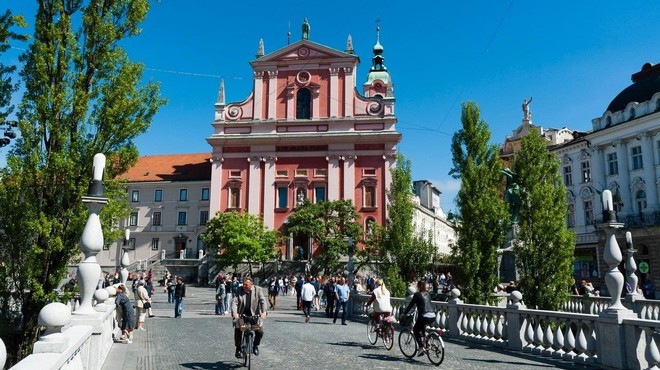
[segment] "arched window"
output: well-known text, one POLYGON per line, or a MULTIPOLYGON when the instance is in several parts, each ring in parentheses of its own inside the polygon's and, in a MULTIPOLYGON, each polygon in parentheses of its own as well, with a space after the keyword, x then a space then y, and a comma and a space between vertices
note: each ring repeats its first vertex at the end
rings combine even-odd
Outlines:
POLYGON ((612 122, 612 120, 610 116, 609 115, 606 119, 606 127, 607 127, 611 126, 612 122))
POLYGON ((647 204, 646 195, 644 190, 638 190, 636 194, 636 202, 638 210, 638 212, 640 215, 644 212, 643 211, 647 206, 647 204))
POLYGON ((636 112, 634 108, 631 108, 630 111, 630 119, 634 119, 636 116, 636 112))
POLYGON ((375 218, 371 217, 369 217, 366 219, 365 226, 365 234, 368 236, 374 236, 375 226, 376 222, 375 218))
POLYGON ((296 96, 296 119, 310 119, 311 115, 311 91, 305 88, 298 89, 296 96))

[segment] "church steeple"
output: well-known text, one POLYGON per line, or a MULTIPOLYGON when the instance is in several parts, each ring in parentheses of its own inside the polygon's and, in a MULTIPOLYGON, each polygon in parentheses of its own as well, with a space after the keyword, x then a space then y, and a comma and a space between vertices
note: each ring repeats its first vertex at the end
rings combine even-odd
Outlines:
POLYGON ((350 54, 354 55, 355 53, 353 48, 352 37, 349 33, 347 40, 346 48, 344 52, 350 54))
POLYGON ((364 95, 370 97, 379 96, 383 98, 394 98, 393 93, 394 90, 390 75, 384 63, 384 59, 383 55, 384 49, 380 42, 380 27, 378 23, 376 30, 376 42, 373 48, 374 57, 372 59, 372 64, 366 81, 363 86, 363 91, 364 95))

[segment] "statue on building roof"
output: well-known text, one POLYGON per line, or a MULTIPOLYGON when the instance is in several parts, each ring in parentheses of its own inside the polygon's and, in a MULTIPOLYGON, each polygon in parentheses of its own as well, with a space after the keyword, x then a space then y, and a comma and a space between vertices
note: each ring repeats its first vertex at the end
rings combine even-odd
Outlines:
POLYGON ((531 98, 528 100, 524 99, 523 98, 522 109, 524 113, 524 120, 529 121, 531 120, 531 114, 529 106, 531 104, 533 97, 529 97, 531 98))
POLYGON ((309 33, 311 28, 306 16, 302 25, 302 39, 308 40, 309 38, 309 33))

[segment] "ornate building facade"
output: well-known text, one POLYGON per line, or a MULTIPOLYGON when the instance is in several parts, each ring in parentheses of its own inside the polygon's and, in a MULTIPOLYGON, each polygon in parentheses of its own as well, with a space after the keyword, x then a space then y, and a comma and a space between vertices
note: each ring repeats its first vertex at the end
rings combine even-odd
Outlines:
MULTIPOLYGON (((356 72, 360 59, 355 55, 349 34, 345 51, 340 51, 309 40, 309 25, 305 20, 302 39, 266 55, 263 40, 259 44, 256 60, 250 61, 253 71, 253 87, 246 99, 240 102, 225 103, 225 83, 221 83, 215 110, 213 133, 207 140, 212 148, 210 214, 220 211, 243 210, 263 216, 267 228, 283 231, 288 216, 304 198, 312 202, 345 199, 353 202, 365 227, 371 222, 385 223, 387 212, 386 190, 391 182, 391 173, 396 157, 396 147, 402 136, 396 129, 394 86, 384 62, 383 49, 378 35, 373 51, 372 65, 359 93, 356 84, 359 78, 356 72)), ((281 253, 286 260, 294 257, 293 245, 301 246, 313 254, 319 253, 307 237, 293 235, 281 253)))

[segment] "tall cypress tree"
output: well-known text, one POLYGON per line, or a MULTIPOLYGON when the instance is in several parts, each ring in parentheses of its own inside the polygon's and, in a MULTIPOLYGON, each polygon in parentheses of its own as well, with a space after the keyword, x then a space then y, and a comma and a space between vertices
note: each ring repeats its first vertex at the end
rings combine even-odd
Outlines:
POLYGON ((481 118, 478 105, 474 102, 462 103, 462 128, 453 135, 452 144, 453 167, 450 172, 453 177, 461 179, 461 186, 456 199, 458 210, 456 217, 457 244, 453 248, 453 254, 462 268, 462 281, 456 282, 463 287, 464 296, 467 302, 475 304, 483 304, 491 300, 492 289, 497 285, 497 249, 502 245, 508 224, 508 213, 503 198, 503 186, 502 163, 499 157, 499 146, 489 144, 491 133, 485 121, 481 118))
POLYGON ((530 132, 522 141, 521 149, 516 155, 513 162, 514 181, 520 186, 520 209, 518 215, 520 231, 518 235, 519 242, 514 248, 517 269, 520 275, 520 287, 528 306, 546 310, 558 310, 568 297, 571 277, 575 241, 574 234, 569 231, 566 224, 567 210, 566 191, 559 171, 560 163, 556 156, 548 152, 545 140, 538 132, 530 132))
MULTIPOLYGON (((80 252, 77 245, 88 214, 81 202, 92 174, 93 155, 98 152, 105 153, 109 165, 106 170, 106 195, 111 203, 101 214, 105 223, 123 216, 116 203, 126 199, 125 190, 114 178, 135 163, 139 154, 132 140, 146 130, 158 109, 164 102, 155 83, 142 84, 143 65, 131 62, 120 45, 123 39, 137 35, 149 8, 149 0, 60 1, 39 0, 32 42, 20 59, 23 65, 20 75, 25 87, 18 113, 20 136, 7 159, 7 166, 0 175, 0 277, 5 284, 0 284, 0 294, 2 333, 8 346, 9 364, 16 362, 30 353, 39 328, 37 324, 39 311, 47 303, 58 299, 54 291, 65 276, 68 264, 75 261, 80 252), (20 318, 20 333, 10 338, 17 324, 16 317, 20 318)), ((116 232, 104 235, 108 243, 120 236, 116 232)))

